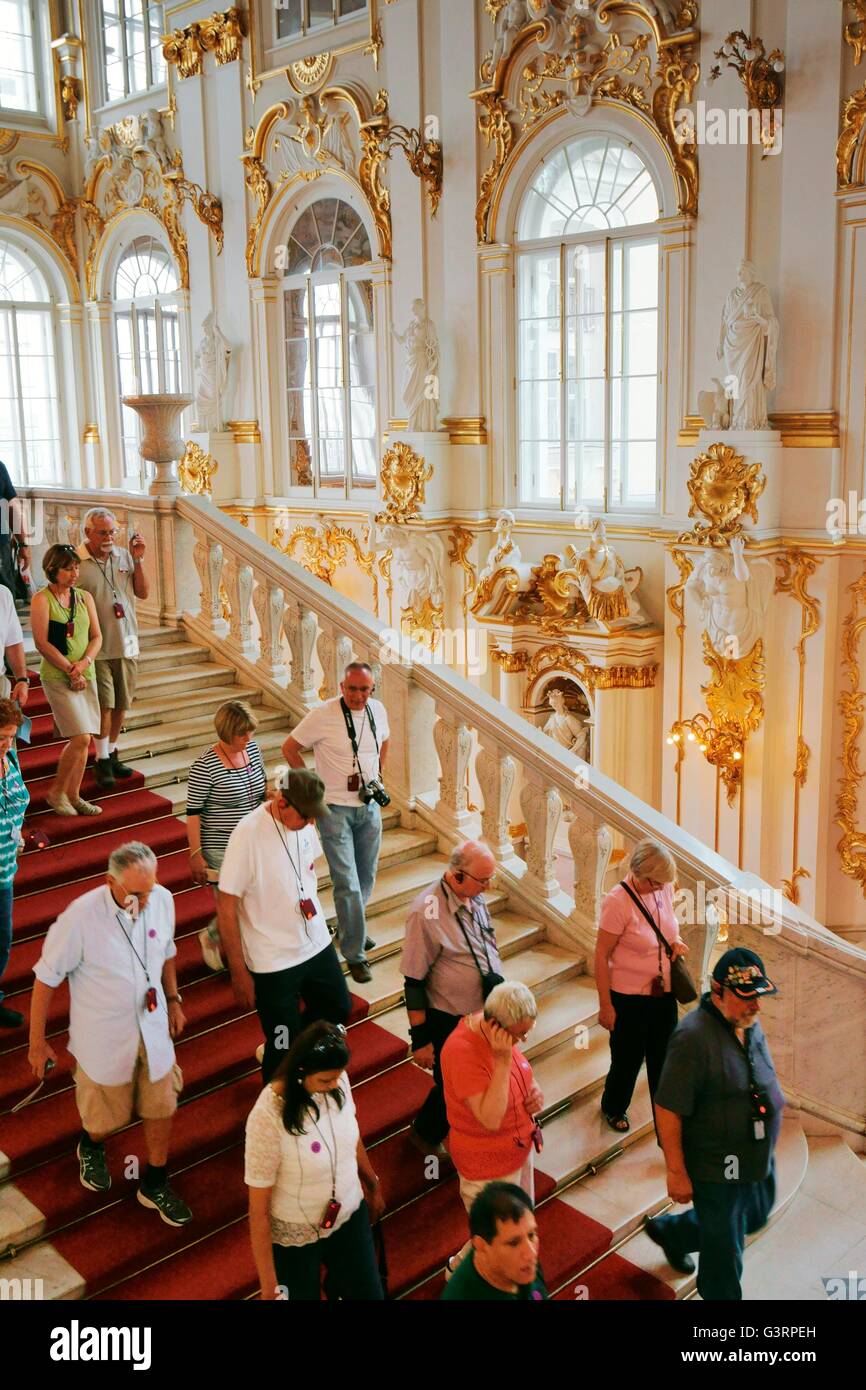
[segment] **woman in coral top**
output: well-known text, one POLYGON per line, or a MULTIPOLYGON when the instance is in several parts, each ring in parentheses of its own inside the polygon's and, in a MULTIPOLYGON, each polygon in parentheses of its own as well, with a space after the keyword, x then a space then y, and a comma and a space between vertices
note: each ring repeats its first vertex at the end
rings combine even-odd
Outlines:
POLYGON ((619 1133, 630 1129, 627 1111, 641 1066, 646 1061, 650 1095, 653 1099, 668 1045, 678 1019, 677 1002, 671 990, 670 963, 689 949, 681 939, 672 904, 676 863, 665 847, 651 839, 641 840, 632 850, 627 878, 604 897, 600 913, 595 960, 595 973, 599 999, 599 1023, 610 1032, 611 1063, 600 1105, 608 1124, 619 1133), (649 918, 672 950, 670 958, 649 918))
POLYGON ((543 1107, 543 1095, 534 1080, 530 1064, 516 1044, 526 1039, 538 1013, 533 993, 521 983, 505 981, 489 993, 483 1011, 463 1018, 446 1042, 440 1056, 449 1129, 448 1146, 459 1176, 460 1195, 468 1212, 476 1195, 491 1181, 513 1182, 534 1198, 533 1156, 540 1143, 540 1130, 534 1117, 543 1107))

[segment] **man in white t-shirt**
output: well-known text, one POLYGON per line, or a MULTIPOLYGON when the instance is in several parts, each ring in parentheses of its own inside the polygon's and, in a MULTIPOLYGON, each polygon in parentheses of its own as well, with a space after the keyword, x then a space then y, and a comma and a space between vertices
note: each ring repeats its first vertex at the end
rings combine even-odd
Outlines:
POLYGON ((351 662, 345 669, 340 695, 324 702, 302 719, 282 746, 283 755, 292 768, 304 767, 303 749, 313 747, 317 772, 324 783, 328 814, 319 821, 318 828, 331 874, 341 948, 354 981, 364 983, 372 979, 365 952, 376 944, 367 938, 365 911, 375 880, 382 833, 380 804, 368 794, 370 785, 379 786, 386 760, 390 733, 385 706, 371 697, 374 687, 372 670, 365 662, 351 662), (354 748, 346 720, 351 719, 354 730, 354 748))
POLYGON ((0 660, 0 698, 10 698, 18 703, 22 711, 26 705, 29 694, 29 680, 26 669, 23 634, 11 592, 0 584, 0 645, 5 658, 13 673, 11 683, 3 670, 3 662, 0 660))
POLYGON ((301 1029, 300 1001, 305 1002, 304 1026, 318 1020, 345 1025, 352 1005, 317 892, 316 860, 322 849, 312 822, 327 812, 321 779, 311 770, 288 770, 270 799, 243 818, 230 835, 219 877, 218 921, 222 946, 229 965, 236 1000, 243 1008, 257 1008, 266 1041, 261 1070, 265 1084, 301 1029))

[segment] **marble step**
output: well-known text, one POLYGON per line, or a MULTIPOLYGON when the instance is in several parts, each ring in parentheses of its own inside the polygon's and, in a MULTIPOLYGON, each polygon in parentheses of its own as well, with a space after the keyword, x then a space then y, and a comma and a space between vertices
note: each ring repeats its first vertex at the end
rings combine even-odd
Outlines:
MULTIPOLYGON (((172 645, 193 648, 203 654, 205 650, 188 641, 185 630, 181 627, 161 626, 163 627, 139 627, 139 642, 142 653, 149 652, 156 648, 172 645)), ((21 618, 24 641, 25 654, 29 665, 32 661, 37 663, 42 659, 35 646, 29 624, 21 618)))
POLYGON ((220 685, 197 689, 193 705, 181 689, 162 697, 156 697, 139 688, 132 709, 127 712, 124 723, 124 733, 145 729, 152 729, 177 722, 189 721, 191 708, 197 717, 209 717, 212 725, 213 716, 220 705, 230 700, 242 700, 256 710, 258 718, 259 711, 278 712, 263 704, 261 692, 253 688, 225 683, 220 685))
POLYGON ((195 701, 198 691, 209 687, 230 685, 234 682, 236 674, 233 667, 220 665, 215 662, 200 661, 177 669, 158 670, 140 679, 137 690, 137 698, 150 701, 178 696, 186 699, 187 709, 195 708, 195 701))
MULTIPOLYGON (((212 715, 192 719, 182 719, 163 725, 141 727, 121 734, 118 743, 120 754, 127 761, 141 760, 140 769, 148 778, 148 765, 161 756, 182 749, 190 751, 191 760, 212 745, 216 739, 212 715)), ((269 746, 279 749, 286 736, 287 726, 286 713, 277 710, 261 709, 256 711, 258 725, 253 737, 264 750, 263 734, 274 733, 274 738, 269 746)))
MULTIPOLYGON (((161 749, 155 738, 144 731, 136 735, 139 751, 135 752, 124 744, 129 735, 121 736, 118 745, 121 755, 133 768, 144 776, 146 786, 151 789, 162 789, 166 784, 181 783, 186 788, 190 764, 213 743, 215 736, 211 720, 210 729, 201 730, 184 744, 165 750, 161 749), (154 751, 152 756, 146 756, 141 749, 143 739, 151 736, 154 751)), ((261 750, 267 771, 286 766, 280 751, 286 736, 285 721, 277 715, 275 727, 257 730, 256 740, 261 750)), ((115 790, 119 792, 123 789, 119 785, 115 790)))

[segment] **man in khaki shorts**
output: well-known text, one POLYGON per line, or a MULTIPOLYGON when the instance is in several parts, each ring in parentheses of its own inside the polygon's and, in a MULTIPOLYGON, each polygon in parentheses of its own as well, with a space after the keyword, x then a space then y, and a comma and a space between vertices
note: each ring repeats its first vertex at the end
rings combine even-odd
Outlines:
POLYGON ((81 562, 78 585, 93 596, 103 637, 102 645, 96 661, 96 682, 100 708, 100 735, 96 740, 95 776, 98 785, 107 790, 113 788, 116 780, 132 776, 134 769, 119 760, 117 742, 126 712, 131 706, 135 692, 139 646, 135 601, 148 597, 149 585, 143 566, 145 543, 141 536, 132 534, 128 550, 115 544, 118 528, 114 515, 106 508, 92 508, 84 516, 84 541, 78 551, 81 562))
POLYGON ((148 1163, 136 1193, 141 1205, 156 1209, 165 1223, 181 1227, 193 1219, 188 1205, 169 1185, 167 1167, 172 1121, 182 1083, 173 1043, 186 1025, 176 981, 173 896, 156 882, 157 857, 147 845, 133 841, 116 849, 109 859, 106 885, 84 894, 69 905, 49 929, 36 967, 31 1010, 29 1061, 37 1080, 44 1078, 48 1062, 56 1063, 56 1053, 46 1040, 45 1029, 54 990, 68 978, 70 997, 69 1052, 76 1058, 75 1087, 82 1128, 77 1151, 82 1186, 104 1194, 112 1184, 103 1140, 138 1117, 142 1120, 148 1163))

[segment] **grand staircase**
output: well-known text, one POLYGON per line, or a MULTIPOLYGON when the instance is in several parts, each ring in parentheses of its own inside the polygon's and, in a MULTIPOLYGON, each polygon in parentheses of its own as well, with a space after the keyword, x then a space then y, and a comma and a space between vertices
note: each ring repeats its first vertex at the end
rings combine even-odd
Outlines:
MULTIPOLYGON (((32 692, 33 743, 21 758, 33 801, 28 826, 46 830, 51 846, 26 852, 16 880, 13 952, 4 983, 11 1004, 28 1016, 32 969, 49 925, 70 901, 102 881, 110 848, 134 837, 150 844, 159 857, 159 878, 176 895, 178 970, 188 1027, 176 1050, 186 1083, 174 1127, 170 1165, 174 1184, 195 1211, 192 1225, 175 1231, 135 1202, 135 1180, 144 1151, 140 1125, 134 1124, 106 1143, 114 1186, 102 1197, 80 1187, 74 1150, 79 1129, 66 1044, 68 997, 65 985, 54 996, 49 1031, 59 1064, 37 1099, 14 1115, 10 1110, 34 1085, 27 1063, 26 1027, 0 1036, 0 1278, 41 1279, 44 1298, 150 1299, 249 1298, 258 1290, 248 1239, 243 1163, 243 1126, 261 1085, 254 1051, 262 1038, 256 1015, 237 1009, 227 973, 213 974, 203 964, 195 935, 213 914, 212 893, 190 881, 183 819, 188 764, 213 739, 212 714, 226 698, 248 699, 260 721, 256 736, 271 771, 290 723, 284 711, 263 706, 260 693, 238 683, 235 670, 188 642, 182 629, 159 628, 143 634, 139 695, 120 741, 121 756, 136 767, 136 776, 102 797, 88 772, 83 791, 105 807, 99 821, 56 817, 43 800, 60 749, 41 689, 32 692)), ((599 1117, 599 1096, 608 1060, 607 1034, 598 1027, 596 994, 583 957, 549 944, 543 924, 512 908, 502 892, 489 894, 507 974, 532 987, 540 1012, 526 1049, 545 1097, 544 1140, 537 1176, 542 1262, 548 1285, 557 1298, 680 1298, 692 1295, 695 1279, 676 1275, 642 1231, 644 1217, 668 1205, 644 1080, 634 1099, 629 1134, 616 1136, 599 1117)), ((444 1261, 465 1240, 466 1224, 450 1165, 438 1172, 407 1143, 406 1128, 431 1083, 410 1061, 399 961, 406 906, 445 866, 434 835, 421 824, 408 826, 393 807, 387 811, 379 873, 369 910, 374 980, 352 989, 350 1069, 361 1127, 388 1202, 383 1226, 391 1296, 432 1300, 441 1292, 444 1261)), ((779 1151, 779 1194, 774 1220, 801 1194, 810 1152, 795 1115, 786 1121, 779 1151)), ((333 898, 324 860, 318 882, 329 922, 334 923, 333 898)), ((845 1231, 861 1239, 859 1207, 841 1218, 845 1231)), ((866 1167, 849 1156, 865 1195, 866 1167)))

